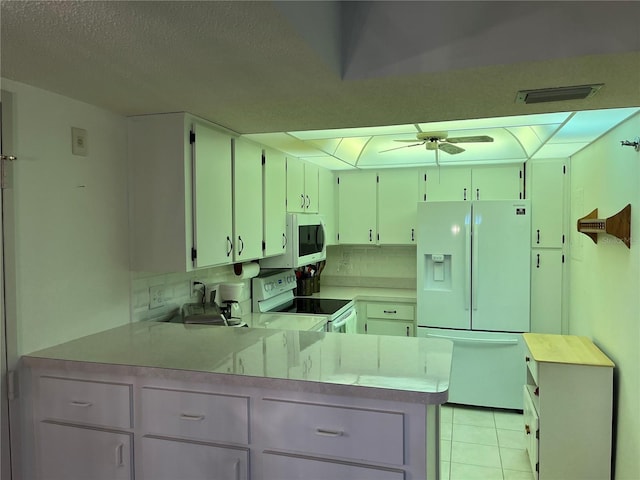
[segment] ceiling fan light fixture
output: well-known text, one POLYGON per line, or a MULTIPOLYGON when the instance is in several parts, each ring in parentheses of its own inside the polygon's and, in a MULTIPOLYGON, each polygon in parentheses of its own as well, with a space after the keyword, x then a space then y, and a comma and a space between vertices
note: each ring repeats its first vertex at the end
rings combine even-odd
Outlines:
POLYGON ((593 84, 587 85, 547 88, 528 90, 521 90, 517 92, 515 103, 523 103, 528 104, 572 100, 579 100, 588 98, 596 94, 604 84, 593 84))

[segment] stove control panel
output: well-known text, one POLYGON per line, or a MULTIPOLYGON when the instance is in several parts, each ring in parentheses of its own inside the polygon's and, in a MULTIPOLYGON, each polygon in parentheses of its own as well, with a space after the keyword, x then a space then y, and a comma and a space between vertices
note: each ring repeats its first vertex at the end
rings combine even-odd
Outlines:
POLYGON ((295 274, 293 270, 284 270, 267 276, 252 278, 252 287, 254 299, 261 300, 266 300, 276 296, 284 292, 295 289, 297 285, 297 282, 295 274))

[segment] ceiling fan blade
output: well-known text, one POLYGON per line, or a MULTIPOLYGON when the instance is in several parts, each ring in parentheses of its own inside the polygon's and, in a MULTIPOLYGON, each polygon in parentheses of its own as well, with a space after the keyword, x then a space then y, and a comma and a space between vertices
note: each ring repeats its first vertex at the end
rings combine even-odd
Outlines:
POLYGON ((392 141, 399 142, 415 142, 418 140, 414 139, 395 139, 392 141))
POLYGON ((455 155, 461 153, 465 151, 466 150, 462 148, 452 144, 446 143, 443 142, 438 145, 438 148, 443 151, 449 154, 455 155))
POLYGON ((478 136, 455 137, 447 138, 446 141, 450 143, 463 143, 484 142, 493 142, 494 140, 492 137, 484 135, 480 135, 478 136))
POLYGON ((411 145, 405 145, 400 147, 396 147, 380 151, 377 153, 383 153, 391 151, 400 149, 405 148, 422 145, 426 142, 421 142, 419 143, 415 143, 411 145))

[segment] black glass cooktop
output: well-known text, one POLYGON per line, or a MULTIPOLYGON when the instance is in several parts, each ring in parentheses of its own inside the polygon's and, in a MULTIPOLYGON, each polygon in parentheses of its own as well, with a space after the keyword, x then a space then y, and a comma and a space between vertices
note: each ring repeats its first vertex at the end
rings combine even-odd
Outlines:
POLYGON ((301 297, 296 297, 289 303, 282 306, 278 309, 273 311, 290 313, 307 314, 311 314, 332 315, 351 302, 348 300, 319 298, 301 297))

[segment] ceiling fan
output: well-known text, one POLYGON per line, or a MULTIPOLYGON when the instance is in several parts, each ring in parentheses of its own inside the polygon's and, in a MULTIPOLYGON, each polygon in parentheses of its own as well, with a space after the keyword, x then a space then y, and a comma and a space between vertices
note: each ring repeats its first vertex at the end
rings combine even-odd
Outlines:
POLYGON ((427 150, 441 150, 449 154, 455 155, 464 152, 465 149, 454 144, 461 143, 493 142, 495 140, 491 137, 486 135, 453 137, 448 137, 448 132, 420 132, 416 134, 416 139, 398 140, 393 140, 397 142, 410 142, 413 144, 400 147, 396 147, 380 151, 382 153, 403 148, 424 145, 427 150), (415 143, 417 139, 419 142, 415 143))

